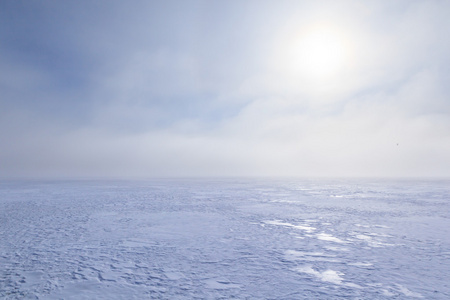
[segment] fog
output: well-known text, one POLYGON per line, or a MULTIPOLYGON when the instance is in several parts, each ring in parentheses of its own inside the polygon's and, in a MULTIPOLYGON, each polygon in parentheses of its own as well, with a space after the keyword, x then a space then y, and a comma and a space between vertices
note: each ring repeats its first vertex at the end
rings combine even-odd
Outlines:
POLYGON ((450 3, 439 1, 380 1, 369 3, 354 1, 257 1, 239 2, 175 1, 163 2, 135 1, 131 3, 112 1, 59 3, 48 1, 29 3, 17 1, 0 3, 0 177, 190 177, 194 176, 441 177, 450 177, 450 135, 449 64, 450 38, 448 34, 450 3))

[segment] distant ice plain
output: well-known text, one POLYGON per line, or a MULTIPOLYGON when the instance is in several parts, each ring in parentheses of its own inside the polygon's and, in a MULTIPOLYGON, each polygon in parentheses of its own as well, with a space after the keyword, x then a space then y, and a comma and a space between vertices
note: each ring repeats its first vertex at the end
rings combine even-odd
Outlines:
POLYGON ((287 180, 251 179, 199 180, 111 181, 4 181, 0 183, 0 298, 5 299, 328 299, 450 299, 450 182, 441 180, 287 180))

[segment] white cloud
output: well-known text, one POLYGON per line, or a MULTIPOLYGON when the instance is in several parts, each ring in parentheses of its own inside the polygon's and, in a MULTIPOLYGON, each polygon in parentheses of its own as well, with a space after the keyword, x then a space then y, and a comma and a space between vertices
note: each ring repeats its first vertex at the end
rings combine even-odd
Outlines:
POLYGON ((151 11, 147 6, 125 10, 122 21, 115 23, 111 17, 120 10, 109 9, 103 18, 106 23, 85 36, 79 33, 89 24, 79 24, 71 28, 87 61, 98 61, 84 77, 90 83, 73 92, 70 83, 54 76, 66 66, 19 65, 16 59, 7 71, 0 71, 0 81, 16 98, 20 96, 25 105, 3 101, 1 137, 5 142, 0 152, 0 159, 5 161, 1 176, 28 174, 36 175, 116 176, 298 175, 303 176, 450 176, 450 105, 447 86, 450 43, 447 13, 450 5, 444 2, 384 2, 326 1, 304 4, 295 2, 248 4, 244 8, 231 4, 212 4, 194 7, 187 14, 175 12, 174 7, 157 8, 171 16, 167 19, 159 17, 151 20, 142 17, 151 11), (291 66, 296 54, 288 46, 308 27, 325 24, 343 36, 348 47, 346 62, 332 75, 311 79, 303 68, 291 66), (68 111, 50 110, 43 113, 33 108, 65 101, 68 111), (70 107, 85 107, 85 120, 70 112, 70 107), (71 117, 79 121, 73 124, 67 121, 71 117), (83 100, 86 106, 75 106, 83 100))

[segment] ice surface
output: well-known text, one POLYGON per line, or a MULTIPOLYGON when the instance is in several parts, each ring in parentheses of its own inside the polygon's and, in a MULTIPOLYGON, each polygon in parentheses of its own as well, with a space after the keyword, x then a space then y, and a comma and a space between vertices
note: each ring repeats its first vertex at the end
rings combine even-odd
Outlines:
POLYGON ((0 299, 302 299, 450 299, 450 221, 450 181, 388 181, 248 180, 192 180, 116 181, 5 181, 0 183, 0 299))
POLYGON ((287 222, 283 222, 279 220, 274 220, 272 221, 267 221, 264 223, 272 225, 278 225, 282 226, 291 227, 296 229, 303 230, 307 232, 311 232, 317 229, 308 225, 295 225, 287 222))
POLYGON ((327 241, 338 243, 346 243, 346 242, 338 238, 333 236, 330 234, 325 233, 321 233, 316 235, 318 239, 322 240, 327 241))
POLYGON ((297 266, 296 271, 303 273, 310 274, 325 282, 329 282, 335 284, 341 284, 342 280, 341 276, 344 275, 340 272, 335 271, 329 269, 322 272, 320 272, 314 269, 310 266, 301 266, 303 267, 298 267, 297 266))

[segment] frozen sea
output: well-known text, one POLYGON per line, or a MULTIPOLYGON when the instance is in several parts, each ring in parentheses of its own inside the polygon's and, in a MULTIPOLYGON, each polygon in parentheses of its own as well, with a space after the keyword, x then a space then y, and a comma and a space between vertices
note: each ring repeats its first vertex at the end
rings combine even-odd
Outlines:
POLYGON ((141 181, 0 181, 0 299, 346 299, 450 299, 450 181, 398 180, 359 180, 231 179, 141 181))

